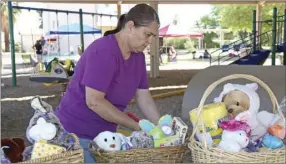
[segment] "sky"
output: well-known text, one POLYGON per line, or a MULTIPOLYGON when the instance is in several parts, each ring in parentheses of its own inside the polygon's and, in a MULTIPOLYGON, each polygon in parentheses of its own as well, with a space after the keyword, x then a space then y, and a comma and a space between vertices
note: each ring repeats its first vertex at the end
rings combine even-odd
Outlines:
MULTIPOLYGON (((168 24, 172 23, 173 20, 176 14, 178 18, 178 24, 186 29, 191 29, 194 25, 196 21, 200 19, 201 16, 208 15, 211 11, 211 5, 201 5, 197 4, 191 5, 169 5, 163 4, 159 6, 158 11, 161 23, 161 28, 168 24)), ((22 10, 22 11, 17 20, 14 26, 15 36, 15 40, 19 40, 22 38, 17 34, 21 33, 24 37, 26 35, 28 38, 32 34, 36 36, 43 34, 43 30, 38 29, 39 25, 40 25, 39 16, 35 11, 22 10), (27 20, 29 22, 27 25, 27 20)), ((20 3, 19 6, 33 7, 38 8, 49 8, 69 10, 77 11, 82 8, 87 12, 95 12, 95 5, 91 4, 56 4, 38 3, 28 2, 20 3)), ((110 4, 111 5, 100 4, 98 8, 97 12, 100 13, 112 14, 117 15, 117 6, 110 4)), ((111 21, 114 27, 117 23, 117 18, 112 19, 112 21, 107 17, 102 21, 109 25, 111 21)), ((123 4, 122 7, 122 14, 128 11, 133 5, 123 4)), ((84 16, 84 21, 89 23, 88 25, 92 26, 92 17, 84 16), (89 21, 85 21, 87 19, 89 21)), ((65 16, 62 16, 62 20, 59 20, 59 26, 67 23, 65 16)), ((74 15, 74 18, 69 18, 71 24, 73 20, 78 21, 78 15, 74 15)), ((50 14, 55 14, 54 12, 50 14)), ((50 28, 46 30, 51 30, 50 28)))
MULTIPOLYGON (((207 15, 211 12, 211 5, 201 5, 197 4, 191 5, 174 5, 160 4, 159 7, 158 11, 160 19, 162 26, 166 25, 167 24, 172 23, 172 21, 176 14, 178 15, 178 19, 179 19, 178 23, 183 26, 187 26, 189 27, 193 26, 197 19, 198 21, 202 16, 207 15)), ((124 5, 122 8, 122 13, 126 12, 133 6, 131 5, 124 5)))

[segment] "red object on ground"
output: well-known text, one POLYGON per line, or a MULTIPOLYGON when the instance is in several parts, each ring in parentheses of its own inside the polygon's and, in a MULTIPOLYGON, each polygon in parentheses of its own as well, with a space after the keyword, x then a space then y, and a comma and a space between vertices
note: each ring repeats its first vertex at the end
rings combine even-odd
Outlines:
POLYGON ((139 122, 139 119, 136 115, 129 111, 127 111, 126 114, 135 121, 138 122, 139 122))

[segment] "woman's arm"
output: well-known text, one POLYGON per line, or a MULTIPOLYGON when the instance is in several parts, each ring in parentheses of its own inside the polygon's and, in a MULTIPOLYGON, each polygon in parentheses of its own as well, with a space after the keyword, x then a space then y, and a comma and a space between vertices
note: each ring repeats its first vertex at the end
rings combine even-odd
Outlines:
POLYGON ((115 107, 107 100, 103 97, 105 97, 105 93, 100 91, 98 91, 88 87, 85 87, 86 93, 86 103, 89 108, 96 113, 101 117, 107 121, 127 127, 136 131, 138 131, 141 129, 140 128, 137 122, 136 122, 124 113, 120 111, 115 107))
POLYGON ((158 111, 155 103, 153 99, 149 90, 150 89, 137 89, 136 95, 135 98, 136 103, 138 107, 147 119, 154 123, 155 124, 157 124, 160 117, 159 111, 158 111))

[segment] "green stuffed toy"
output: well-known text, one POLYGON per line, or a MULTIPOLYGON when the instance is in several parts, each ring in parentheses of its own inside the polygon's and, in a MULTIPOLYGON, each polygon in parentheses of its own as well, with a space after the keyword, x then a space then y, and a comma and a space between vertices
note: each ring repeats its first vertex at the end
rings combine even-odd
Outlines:
POLYGON ((149 135, 153 136, 153 139, 156 140, 161 139, 165 137, 172 136, 174 135, 174 132, 172 128, 172 124, 173 120, 171 116, 169 115, 165 115, 161 117, 158 122, 158 125, 156 126, 148 120, 146 120, 144 119, 139 121, 139 125, 141 129, 149 135))

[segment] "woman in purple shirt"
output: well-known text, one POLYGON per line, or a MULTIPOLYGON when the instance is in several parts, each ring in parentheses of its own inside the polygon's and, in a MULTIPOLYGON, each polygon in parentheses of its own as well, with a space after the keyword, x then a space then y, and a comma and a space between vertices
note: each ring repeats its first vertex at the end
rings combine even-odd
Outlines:
POLYGON ((123 112, 126 107, 132 98, 135 98, 138 107, 147 119, 156 124, 160 116, 152 97, 148 89, 148 81, 144 55, 143 51, 151 42, 156 35, 160 24, 158 15, 154 9, 146 4, 139 4, 130 9, 130 10, 121 21, 116 29, 108 35, 98 39, 88 46, 77 63, 74 74, 67 88, 67 90, 57 110, 57 115, 66 130, 71 133, 75 133, 80 139, 80 142, 85 151, 85 163, 95 163, 88 152, 88 143, 102 131, 110 131, 115 132, 118 125, 124 126, 130 128, 135 131, 140 129, 138 123, 133 120, 123 112))

